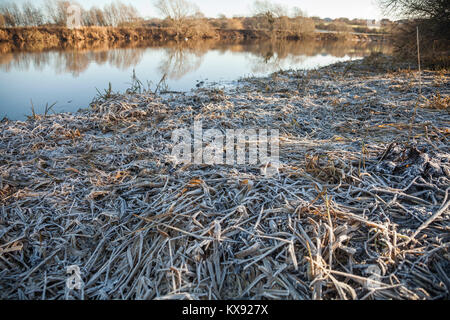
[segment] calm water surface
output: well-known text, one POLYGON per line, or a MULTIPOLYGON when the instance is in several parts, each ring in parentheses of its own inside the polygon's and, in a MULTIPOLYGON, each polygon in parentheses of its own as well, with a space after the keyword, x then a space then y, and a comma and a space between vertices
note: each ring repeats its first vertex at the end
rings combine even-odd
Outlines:
POLYGON ((164 75, 169 89, 176 91, 189 91, 202 81, 209 82, 228 82, 246 76, 263 76, 282 69, 311 69, 342 61, 361 58, 368 55, 373 51, 385 51, 385 46, 375 43, 360 43, 282 42, 224 43, 211 42, 172 44, 158 47, 123 47, 118 48, 98 47, 86 50, 31 52, 19 52, 0 54, 0 120, 4 117, 13 120, 21 120, 31 113, 32 103, 36 113, 43 113, 46 105, 56 103, 52 110, 56 112, 74 112, 82 108, 87 108, 92 100, 97 94, 97 89, 103 91, 111 83, 113 91, 123 92, 130 87, 131 79, 134 69, 138 79, 154 89, 164 75))

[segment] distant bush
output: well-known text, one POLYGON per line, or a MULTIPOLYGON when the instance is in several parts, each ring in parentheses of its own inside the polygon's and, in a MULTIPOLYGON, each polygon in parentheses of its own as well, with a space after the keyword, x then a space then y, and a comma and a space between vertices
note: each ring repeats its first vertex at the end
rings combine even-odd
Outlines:
POLYGON ((317 29, 328 31, 339 32, 350 32, 352 31, 352 27, 347 24, 347 23, 340 21, 335 20, 334 22, 327 24, 323 23, 319 23, 317 26, 317 29))
POLYGON ((354 32, 359 33, 365 33, 380 34, 385 33, 388 31, 384 28, 372 28, 360 26, 358 27, 354 27, 352 28, 354 32))
POLYGON ((224 29, 233 30, 241 30, 245 27, 243 27, 243 23, 238 19, 234 19, 235 18, 231 19, 227 19, 226 23, 224 27, 224 29))
POLYGON ((308 18, 303 18, 300 17, 292 19, 291 18, 289 28, 294 31, 301 33, 307 34, 315 32, 315 23, 312 19, 308 18))
POLYGON ((335 21, 329 25, 330 31, 345 32, 351 32, 352 30, 352 29, 347 23, 340 21, 335 21))

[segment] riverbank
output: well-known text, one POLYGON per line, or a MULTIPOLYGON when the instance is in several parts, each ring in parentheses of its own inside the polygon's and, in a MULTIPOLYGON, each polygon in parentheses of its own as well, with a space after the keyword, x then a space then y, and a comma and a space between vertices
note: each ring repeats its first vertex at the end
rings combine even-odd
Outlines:
MULTIPOLYGON (((175 29, 165 28, 146 28, 142 27, 132 28, 92 27, 85 27, 77 29, 72 29, 57 27, 22 27, 20 28, 0 28, 0 47, 2 53, 27 50, 41 50, 57 48, 77 48, 81 46, 88 47, 92 44, 102 43, 112 45, 125 42, 137 45, 144 43, 160 44, 178 39, 175 29)), ((269 32, 265 30, 227 30, 206 28, 205 30, 192 33, 186 39, 193 40, 203 40, 210 39, 218 41, 239 41, 276 39, 283 40, 299 40, 332 41, 344 40, 351 41, 380 41, 384 39, 383 35, 376 35, 366 34, 321 32, 306 34, 288 31, 281 31, 269 32)), ((185 41, 184 36, 181 41, 185 41)))
POLYGON ((379 54, 363 60, 343 63, 312 71, 282 71, 265 78, 246 78, 234 83, 203 87, 184 94, 157 94, 142 91, 137 82, 129 94, 106 93, 94 101, 89 109, 77 113, 46 116, 35 115, 26 121, 1 121, 0 126, 0 226, 0 267, 0 298, 5 299, 77 298, 104 299, 227 299, 232 298, 309 299, 432 299, 449 297, 449 213, 450 157, 449 72, 424 71, 422 75, 422 98, 417 106, 419 87, 417 73, 379 54), (263 175, 266 165, 175 165, 171 155, 173 130, 190 127, 200 119, 205 129, 278 129, 280 134, 280 166, 273 177, 263 175), (78 264, 84 285, 81 291, 66 291, 66 267, 78 264))

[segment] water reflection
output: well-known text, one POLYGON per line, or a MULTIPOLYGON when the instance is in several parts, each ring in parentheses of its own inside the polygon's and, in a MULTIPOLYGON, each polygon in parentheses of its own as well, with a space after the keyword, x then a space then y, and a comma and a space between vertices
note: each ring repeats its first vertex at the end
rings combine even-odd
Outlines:
POLYGON ((102 50, 85 50, 30 52, 24 52, 0 54, 0 70, 7 72, 16 71, 26 71, 31 68, 38 71, 42 71, 49 66, 56 74, 63 74, 68 73, 76 77, 88 69, 91 64, 103 65, 107 64, 121 70, 126 70, 140 63, 146 49, 140 48, 118 48, 112 49, 106 48, 102 50))
POLYGON ((202 58, 204 55, 206 53, 198 50, 193 50, 189 48, 184 48, 180 46, 169 48, 164 49, 165 52, 164 57, 159 64, 158 70, 159 70, 161 74, 166 75, 169 79, 178 80, 182 78, 185 75, 196 70, 201 66, 202 62, 202 58))
POLYGON ((330 55, 336 57, 363 57, 374 51, 385 51, 390 49, 380 43, 335 41, 331 42, 315 41, 304 42, 292 41, 264 41, 242 42, 227 42, 201 41, 203 42, 179 43, 167 43, 163 46, 135 47, 137 46, 123 47, 128 44, 120 44, 116 48, 105 45, 95 46, 90 49, 76 49, 64 51, 18 52, 0 54, 0 70, 5 72, 20 71, 26 71, 31 68, 41 71, 48 67, 58 74, 68 73, 74 76, 78 76, 89 68, 91 64, 103 65, 107 64, 120 70, 127 70, 141 62, 146 51, 154 49, 161 49, 165 52, 161 56, 158 68, 161 74, 167 74, 169 78, 176 80, 181 78, 185 75, 196 70, 201 66, 203 57, 208 51, 217 50, 223 54, 229 53, 247 53, 252 72, 259 73, 276 71, 285 66, 301 64, 306 58, 321 55, 330 55))
POLYGON ((23 119, 30 114, 31 99, 37 113, 42 113, 46 104, 57 103, 53 109, 58 112, 73 111, 87 107, 97 93, 96 87, 101 90, 111 84, 114 91, 124 91, 128 88, 134 68, 140 81, 157 84, 165 74, 168 89, 176 91, 187 91, 196 86, 197 81, 206 80, 214 82, 229 81, 248 75, 264 75, 282 69, 314 68, 339 61, 366 56, 373 51, 386 51, 390 49, 378 43, 348 42, 241 41, 237 42, 201 41, 197 42, 187 41, 180 43, 170 42, 163 45, 148 43, 115 43, 112 47, 103 43, 79 44, 77 48, 54 50, 43 50, 34 47, 32 51, 13 52, 1 45, 0 52, 0 119, 6 116, 11 119, 23 119))

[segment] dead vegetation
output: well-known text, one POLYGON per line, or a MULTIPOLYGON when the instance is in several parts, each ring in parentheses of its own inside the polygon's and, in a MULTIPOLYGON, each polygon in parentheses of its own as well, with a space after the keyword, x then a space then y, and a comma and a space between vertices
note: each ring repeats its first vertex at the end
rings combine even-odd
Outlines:
POLYGON ((430 97, 430 99, 426 99, 426 102, 425 107, 427 107, 433 109, 437 109, 448 110, 450 107, 450 96, 442 96, 438 91, 438 93, 430 97))
MULTIPOLYGON (((5 299, 291 299, 441 299, 449 297, 449 196, 450 186, 449 113, 443 109, 421 109, 416 116, 409 135, 410 120, 417 97, 416 84, 403 93, 390 89, 393 82, 402 85, 416 81, 403 72, 372 72, 366 62, 354 61, 350 67, 345 63, 310 72, 286 71, 267 78, 248 78, 231 87, 208 91, 203 88, 183 95, 156 95, 144 92, 98 99, 89 110, 74 114, 62 114, 15 122, 0 122, 0 298, 5 299), (280 129, 280 166, 277 176, 266 178, 258 165, 234 166, 174 165, 171 159, 171 134, 174 129, 191 126, 194 119, 202 119, 204 129, 253 128, 280 129), (68 291, 66 287, 66 267, 79 264, 84 285, 81 291, 68 291)), ((449 94, 449 73, 424 72, 422 94, 429 99, 437 92, 446 99, 449 94), (438 75, 442 81, 440 87, 427 90, 438 75)))

